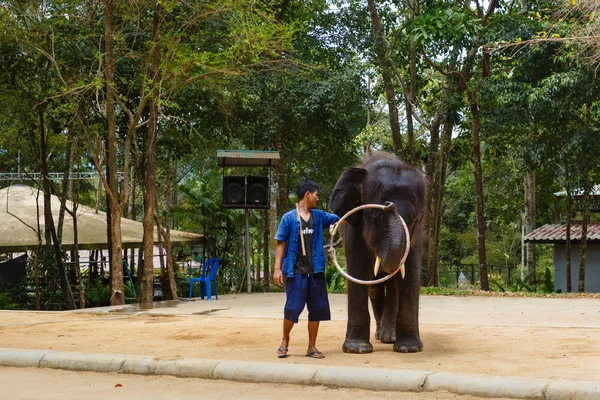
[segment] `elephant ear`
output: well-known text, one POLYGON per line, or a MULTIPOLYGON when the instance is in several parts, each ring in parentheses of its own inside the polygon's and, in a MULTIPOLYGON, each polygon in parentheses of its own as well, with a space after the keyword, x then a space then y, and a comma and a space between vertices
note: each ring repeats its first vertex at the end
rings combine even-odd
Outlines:
MULTIPOLYGON (((330 203, 330 207, 337 215, 341 217, 349 211, 356 207, 361 205, 362 202, 361 187, 367 175, 367 170, 360 168, 347 168, 338 180, 332 192, 330 203)), ((354 227, 360 222, 360 211, 345 219, 354 227)))

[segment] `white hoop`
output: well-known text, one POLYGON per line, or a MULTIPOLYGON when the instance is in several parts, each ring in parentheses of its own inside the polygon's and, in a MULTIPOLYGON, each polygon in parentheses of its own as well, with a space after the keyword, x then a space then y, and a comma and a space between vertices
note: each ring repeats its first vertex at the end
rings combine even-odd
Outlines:
POLYGON ((359 210, 371 208, 385 210, 386 206, 378 204, 367 204, 355 208, 346 213, 336 224, 331 232, 331 236, 329 252, 333 259, 334 264, 339 272, 347 279, 355 283, 365 285, 372 285, 384 282, 396 274, 402 267, 407 259, 410 248, 410 232, 403 218, 396 211, 396 214, 402 225, 406 235, 406 248, 402 259, 397 270, 379 279, 368 281, 358 279, 351 276, 342 269, 337 260, 335 249, 333 245, 335 235, 340 224, 348 217, 359 210))

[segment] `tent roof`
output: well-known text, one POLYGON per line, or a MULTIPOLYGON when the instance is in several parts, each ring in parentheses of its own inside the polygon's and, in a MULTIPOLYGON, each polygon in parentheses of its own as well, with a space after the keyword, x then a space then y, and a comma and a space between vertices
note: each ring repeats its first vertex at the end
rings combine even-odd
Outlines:
MULTIPOLYGON (((26 185, 14 185, 0 190, 0 252, 12 252, 25 251, 36 247, 38 243, 37 236, 37 217, 36 204, 39 204, 39 221, 42 240, 44 240, 44 223, 43 194, 40 190, 38 203, 36 203, 38 190, 26 185)), ((79 249, 108 249, 106 213, 78 204, 77 215, 78 237, 79 249)), ((136 248, 142 246, 143 230, 142 223, 122 217, 121 223, 123 248, 136 248)), ((204 242, 204 236, 192 233, 170 230, 171 239, 173 246, 185 246, 204 242)), ((62 245, 64 249, 69 250, 74 247, 73 234, 73 218, 66 212, 64 222, 62 245)), ((57 196, 52 195, 51 207, 55 225, 57 224, 60 206, 60 201, 57 196)), ((154 244, 159 243, 156 229, 154 235, 154 244)), ((72 209, 72 203, 67 200, 67 208, 72 209)))

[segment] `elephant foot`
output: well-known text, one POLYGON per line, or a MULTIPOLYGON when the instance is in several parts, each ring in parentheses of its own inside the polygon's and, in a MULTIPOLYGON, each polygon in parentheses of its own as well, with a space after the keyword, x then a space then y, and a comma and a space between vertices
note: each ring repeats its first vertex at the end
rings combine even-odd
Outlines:
POLYGON ((421 340, 416 336, 402 336, 395 341, 393 349, 395 352, 406 353, 414 353, 419 352, 423 350, 423 344, 421 340))
POLYGON ((380 340, 383 343, 392 343, 396 342, 396 340, 395 329, 390 327, 389 328, 385 327, 383 328, 379 327, 376 329, 375 338, 376 340, 380 340))
POLYGON ((347 353, 360 354, 373 353, 373 347, 371 343, 367 340, 353 339, 347 338, 343 345, 343 352, 347 353))

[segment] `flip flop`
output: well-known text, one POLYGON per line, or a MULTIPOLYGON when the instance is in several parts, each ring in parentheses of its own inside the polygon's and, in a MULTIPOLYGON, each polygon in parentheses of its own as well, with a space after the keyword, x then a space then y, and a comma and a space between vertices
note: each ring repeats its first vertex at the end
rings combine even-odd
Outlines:
POLYGON ((307 356, 308 357, 309 357, 317 359, 322 359, 325 357, 322 352, 321 352, 317 350, 311 352, 305 355, 307 356))
POLYGON ((277 357, 279 358, 283 358, 287 357, 288 348, 278 348, 277 353, 277 357))

